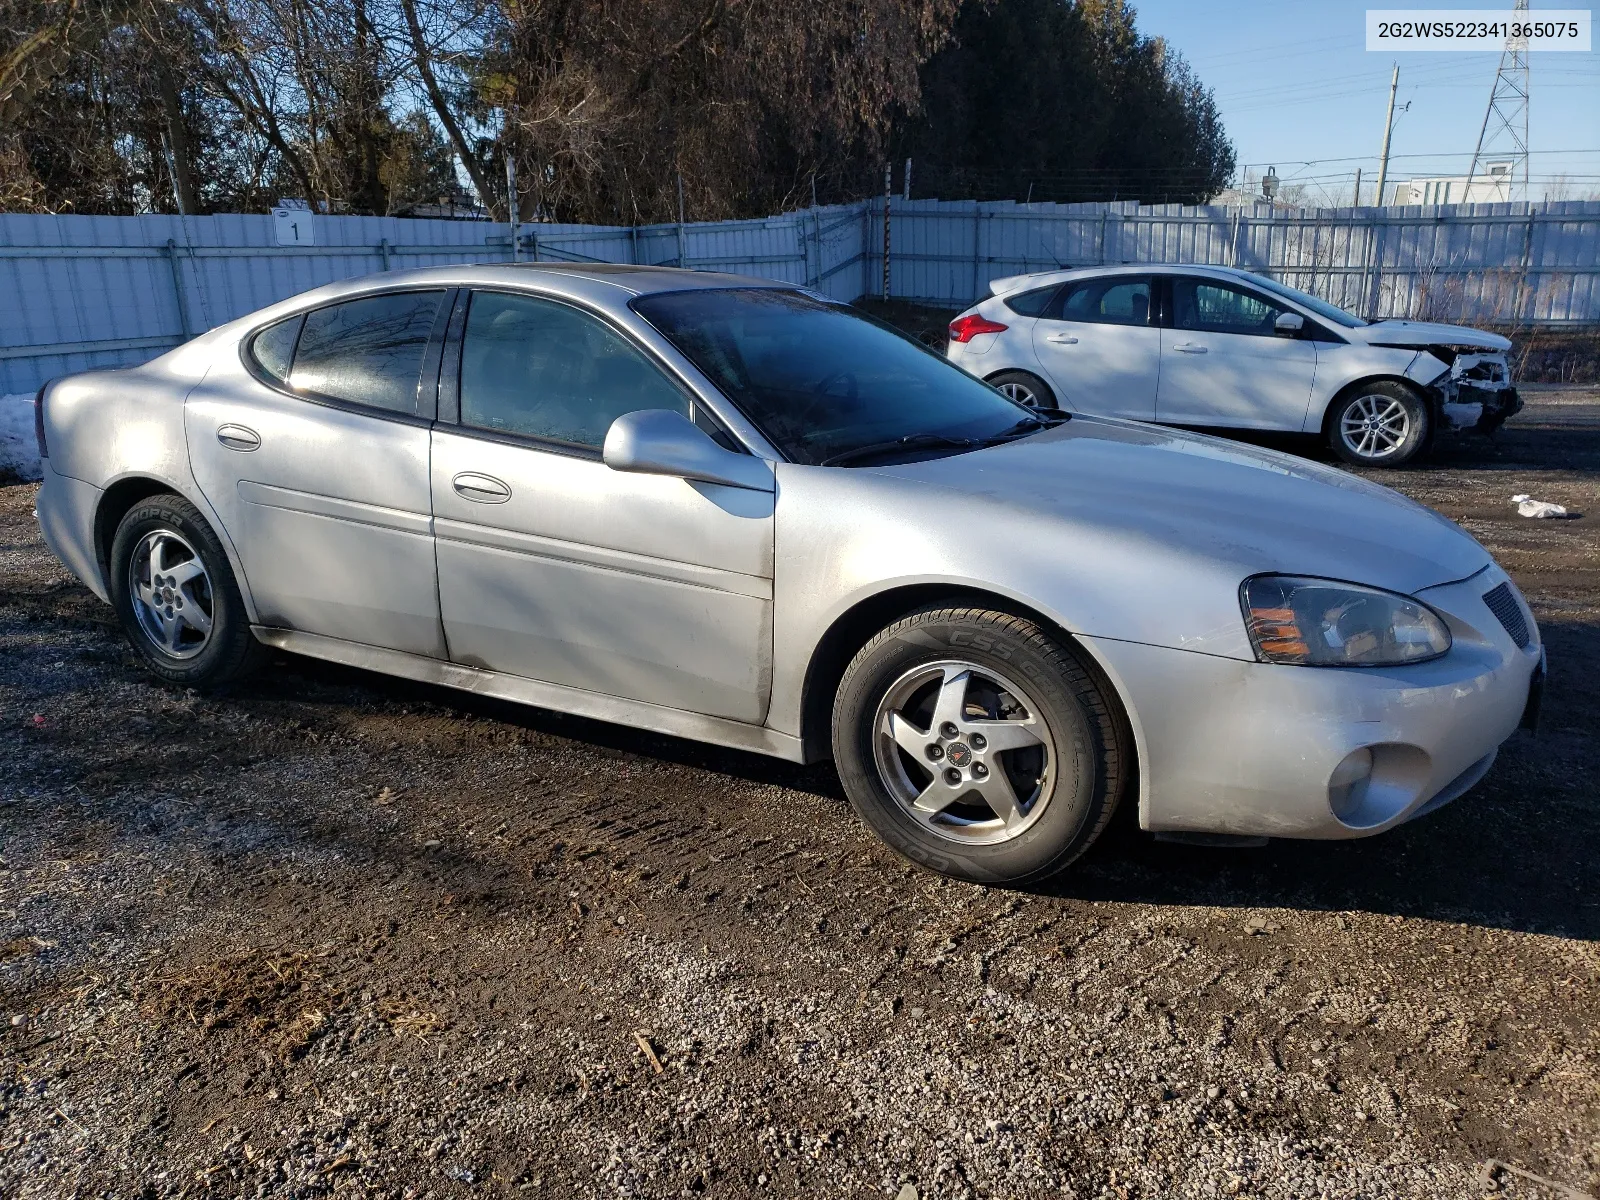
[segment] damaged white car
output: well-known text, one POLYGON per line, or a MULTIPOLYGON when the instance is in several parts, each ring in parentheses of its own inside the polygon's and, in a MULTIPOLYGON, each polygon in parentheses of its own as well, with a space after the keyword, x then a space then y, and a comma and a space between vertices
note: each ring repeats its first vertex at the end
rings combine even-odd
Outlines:
POLYGON ((1521 407, 1508 364, 1509 340, 1493 333, 1456 326, 1398 320, 1368 322, 1312 295, 1242 270, 1194 265, 1136 266, 1054 271, 994 280, 990 296, 950 323, 948 358, 1028 405, 1187 426, 1320 433, 1340 457, 1359 466, 1399 466, 1423 451, 1440 431, 1492 432, 1521 407))

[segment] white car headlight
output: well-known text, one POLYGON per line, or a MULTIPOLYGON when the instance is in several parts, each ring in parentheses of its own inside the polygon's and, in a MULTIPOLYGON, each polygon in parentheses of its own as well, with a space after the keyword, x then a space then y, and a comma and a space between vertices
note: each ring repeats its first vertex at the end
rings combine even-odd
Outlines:
POLYGON ((1314 666, 1393 666, 1426 661, 1442 656, 1451 648, 1451 636, 1442 619, 1422 602, 1402 595, 1339 581, 1293 576, 1263 575, 1245 580, 1240 592, 1247 628, 1259 658, 1266 662, 1314 666))

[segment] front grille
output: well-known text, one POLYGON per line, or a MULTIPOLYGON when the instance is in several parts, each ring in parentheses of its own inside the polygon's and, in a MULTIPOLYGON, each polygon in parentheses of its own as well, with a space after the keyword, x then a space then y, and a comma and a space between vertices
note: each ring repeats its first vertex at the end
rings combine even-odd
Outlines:
POLYGON ((1484 602, 1499 621, 1519 648, 1524 648, 1529 644, 1530 634, 1526 619, 1509 582, 1503 582, 1484 595, 1484 602))

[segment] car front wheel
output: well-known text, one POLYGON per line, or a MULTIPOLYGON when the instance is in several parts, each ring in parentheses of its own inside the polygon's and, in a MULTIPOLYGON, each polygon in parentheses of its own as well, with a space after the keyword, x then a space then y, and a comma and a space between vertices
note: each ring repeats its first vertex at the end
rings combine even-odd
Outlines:
POLYGON ((1121 726, 1102 689, 1073 651, 1021 617, 979 608, 934 608, 910 615, 884 629, 855 655, 836 694, 833 728, 834 759, 847 793, 860 816, 896 851, 921 866, 954 877, 988 884, 1024 884, 1055 874, 1083 853, 1107 825, 1125 784, 1127 758, 1121 726))
POLYGON ((216 535, 192 504, 175 495, 157 495, 141 502, 123 516, 114 536, 110 557, 109 590, 113 606, 132 645, 153 672, 172 682, 194 687, 218 686, 243 677, 265 664, 270 652, 254 638, 228 559, 216 535))
POLYGON ((1332 449, 1347 462, 1359 466, 1390 467, 1402 465, 1412 460, 1426 445, 1431 427, 1428 406, 1412 389, 1396 382, 1378 381, 1354 387, 1333 406, 1328 416, 1327 435, 1332 449))

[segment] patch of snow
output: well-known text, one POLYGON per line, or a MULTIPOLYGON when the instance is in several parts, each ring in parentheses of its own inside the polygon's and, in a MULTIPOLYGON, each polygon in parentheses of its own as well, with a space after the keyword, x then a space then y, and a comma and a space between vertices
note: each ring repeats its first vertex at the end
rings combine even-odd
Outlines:
POLYGON ((42 467, 34 432, 33 393, 21 393, 0 396, 0 483, 16 480, 35 481, 42 478, 42 467))

